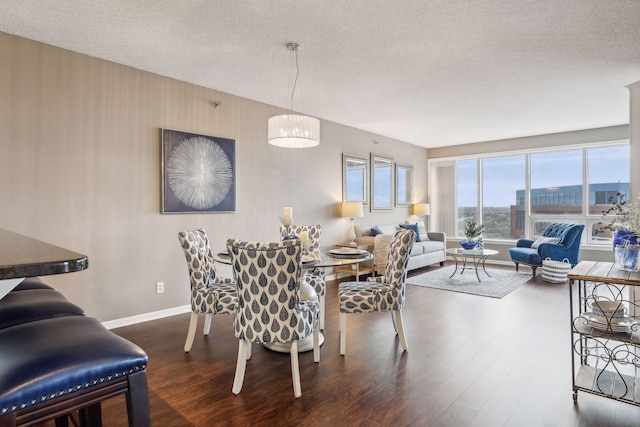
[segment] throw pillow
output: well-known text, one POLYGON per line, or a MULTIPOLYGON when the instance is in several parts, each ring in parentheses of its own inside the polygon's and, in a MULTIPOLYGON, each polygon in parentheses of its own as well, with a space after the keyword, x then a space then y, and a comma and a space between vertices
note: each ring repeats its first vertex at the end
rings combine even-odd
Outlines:
POLYGON ((382 230, 377 226, 373 226, 372 228, 371 226, 371 235, 374 236, 381 234, 383 234, 382 230))
POLYGON ((537 239, 536 239, 532 245, 531 244, 531 248, 536 249, 538 248, 540 244, 545 243, 559 243, 560 239, 561 238, 547 237, 541 237, 537 239))
POLYGON ((420 239, 419 241, 428 241, 430 240, 428 236, 426 228, 424 224, 424 223, 419 222, 417 223, 413 223, 407 220, 406 222, 405 220, 405 224, 417 224, 418 228, 418 235, 420 239))
POLYGON ((414 231, 416 240, 414 241, 419 242, 421 241, 419 232, 418 231, 418 225, 416 224, 400 224, 401 229, 402 228, 407 229, 414 231))

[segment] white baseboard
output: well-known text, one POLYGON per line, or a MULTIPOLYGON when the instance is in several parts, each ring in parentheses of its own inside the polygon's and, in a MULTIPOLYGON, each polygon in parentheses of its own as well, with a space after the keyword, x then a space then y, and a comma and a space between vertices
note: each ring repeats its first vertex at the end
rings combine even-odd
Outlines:
MULTIPOLYGON (((191 305, 180 306, 172 308, 138 315, 104 322, 101 323, 108 329, 113 329, 159 319, 175 315, 191 312, 191 305)), ((327 281, 336 279, 336 275, 325 275, 327 281)))
POLYGON ((159 319, 175 315, 191 312, 191 305, 180 306, 172 308, 138 315, 104 322, 101 323, 108 329, 112 329, 159 319))

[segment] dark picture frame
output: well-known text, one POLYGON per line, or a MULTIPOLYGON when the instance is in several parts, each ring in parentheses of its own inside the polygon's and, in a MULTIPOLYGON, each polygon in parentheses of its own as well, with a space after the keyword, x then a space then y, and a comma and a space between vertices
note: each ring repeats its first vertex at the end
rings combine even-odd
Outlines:
POLYGON ((235 140, 224 138, 166 129, 162 129, 162 214, 185 213, 211 213, 236 212, 236 175, 235 140))

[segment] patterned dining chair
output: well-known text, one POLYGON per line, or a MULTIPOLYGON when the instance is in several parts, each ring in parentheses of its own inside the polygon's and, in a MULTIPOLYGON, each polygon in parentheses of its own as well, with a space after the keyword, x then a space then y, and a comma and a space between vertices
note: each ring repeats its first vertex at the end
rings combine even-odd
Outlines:
POLYGON ((347 315, 360 313, 391 311, 393 323, 399 338, 401 347, 407 352, 408 347, 403 324, 401 311, 405 303, 405 284, 409 254, 415 240, 415 234, 412 230, 400 229, 394 236, 390 246, 385 274, 377 277, 369 278, 367 282, 344 282, 340 284, 338 290, 340 313, 340 354, 344 356, 346 349, 347 315))
MULTIPOLYGON (((312 268, 307 271, 304 278, 315 291, 318 296, 318 300, 320 304, 320 315, 319 326, 321 330, 324 330, 325 318, 325 307, 326 285, 325 273, 323 269, 319 268, 312 268)), ((322 225, 292 225, 288 226, 281 225, 280 230, 281 240, 291 236, 299 237, 301 232, 306 231, 308 234, 309 250, 310 252, 319 250, 320 238, 322 229, 322 225)))
POLYGON ((260 243, 229 239, 226 244, 231 258, 231 264, 238 291, 238 304, 234 313, 234 332, 239 341, 237 364, 232 390, 234 394, 239 394, 242 388, 247 361, 251 354, 251 343, 272 344, 277 343, 290 344, 291 366, 295 398, 301 397, 301 390, 298 357, 298 341, 313 335, 313 346, 314 362, 320 362, 318 316, 319 307, 317 301, 300 300, 299 295, 302 244, 298 240, 270 243, 260 243))
POLYGON ((184 352, 189 352, 193 343, 197 327, 199 313, 205 313, 205 319, 203 334, 208 336, 213 314, 233 314, 237 301, 237 293, 235 283, 232 279, 218 277, 214 264, 213 255, 206 233, 204 229, 198 229, 191 231, 183 231, 178 233, 178 237, 184 252, 190 276, 191 292, 191 317, 187 337, 184 348, 184 352))

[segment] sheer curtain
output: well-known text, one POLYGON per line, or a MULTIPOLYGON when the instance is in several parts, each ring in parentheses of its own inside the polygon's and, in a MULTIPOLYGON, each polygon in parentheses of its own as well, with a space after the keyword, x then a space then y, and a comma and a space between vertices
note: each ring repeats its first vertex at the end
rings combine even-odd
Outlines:
POLYGON ((444 232, 448 236, 455 236, 456 232, 455 228, 457 220, 456 207, 456 170, 455 161, 437 162, 432 163, 431 182, 431 196, 430 200, 431 204, 430 230, 444 232))

